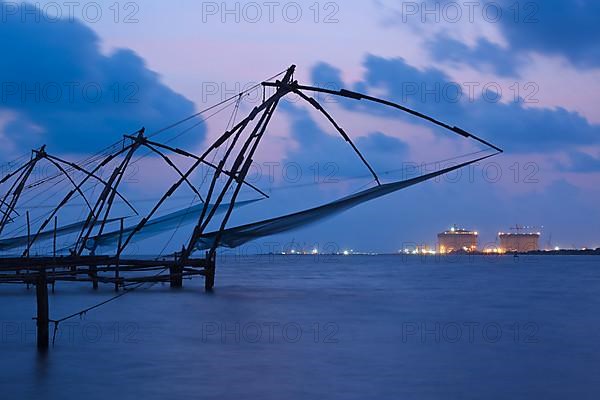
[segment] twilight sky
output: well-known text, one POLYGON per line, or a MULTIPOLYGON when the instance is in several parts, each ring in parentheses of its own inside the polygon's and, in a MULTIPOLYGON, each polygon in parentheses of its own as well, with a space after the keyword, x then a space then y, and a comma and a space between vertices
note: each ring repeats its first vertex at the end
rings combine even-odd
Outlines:
MULTIPOLYGON (((215 103, 296 63, 298 80, 322 86, 353 89, 391 99, 475 133, 506 149, 507 153, 457 175, 424 184, 368 204, 316 226, 264 241, 323 247, 331 241, 340 249, 395 251, 410 243, 434 244, 436 233, 457 224, 480 231, 482 244, 494 244, 496 233, 516 224, 543 227, 542 246, 600 247, 600 144, 600 27, 600 3, 589 0, 554 1, 400 2, 391 0, 266 2, 137 1, 116 3, 112 0, 71 4, 40 0, 41 10, 0 0, 1 87, 0 92, 0 155, 6 162, 45 142, 53 152, 78 160, 144 126, 153 131, 215 103)), ((371 183, 359 161, 319 115, 293 99, 282 104, 257 161, 261 173, 255 182, 272 193, 274 198, 240 212, 239 221, 296 210, 349 194, 371 183), (302 170, 302 179, 290 179, 289 163, 302 170)), ((322 102, 353 137, 377 170, 391 180, 415 174, 415 167, 480 150, 474 144, 396 112, 323 97, 322 102)), ((154 166, 156 160, 145 160, 127 194, 134 199, 159 197, 158 181, 173 179, 154 166)), ((198 152, 223 130, 227 117, 212 119, 177 140, 177 144, 198 152)), ((260 100, 257 92, 242 104, 241 112, 247 111, 260 100)))

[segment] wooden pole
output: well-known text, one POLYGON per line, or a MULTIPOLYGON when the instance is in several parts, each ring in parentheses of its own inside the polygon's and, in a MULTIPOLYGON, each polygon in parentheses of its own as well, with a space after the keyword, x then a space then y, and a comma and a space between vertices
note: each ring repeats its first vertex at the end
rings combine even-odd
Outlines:
POLYGON ((98 278, 97 280, 98 275, 97 270, 97 266, 95 265, 93 265, 89 267, 89 276, 91 277, 93 285, 93 289, 96 290, 97 290, 99 286, 98 283, 98 278))
MULTIPOLYGON (((170 288, 183 288, 183 266, 177 260, 182 261, 183 259, 178 258, 177 253, 175 253, 175 262, 173 266, 169 267, 170 279, 170 288)), ((183 255, 183 249, 182 252, 183 255)))
POLYGON ((178 265, 174 265, 174 266, 169 267, 170 271, 170 287, 178 289, 183 287, 182 267, 178 265))
POLYGON ((122 241, 124 226, 124 218, 120 218, 120 230, 118 243, 117 254, 117 259, 115 271, 115 291, 117 292, 119 291, 119 287, 120 271, 119 272, 120 264, 120 260, 122 241))
POLYGON ((37 346, 40 351, 46 351, 49 346, 49 311, 48 300, 47 277, 45 269, 40 269, 36 286, 37 310, 37 346))
POLYGON ((205 269, 206 274, 205 277, 205 291, 210 292, 213 290, 215 281, 216 264, 214 254, 213 252, 207 252, 206 257, 207 265, 205 269))
MULTIPOLYGON (((55 265, 56 263, 56 258, 57 238, 57 218, 55 215, 54 222, 53 245, 53 260, 55 265)), ((55 266, 53 266, 52 271, 53 275, 52 284, 52 292, 54 295, 55 291, 55 281, 54 277, 55 277, 56 270, 55 266)))
MULTIPOLYGON (((26 255, 28 259, 29 257, 29 251, 31 242, 30 241, 30 216, 29 211, 26 211, 26 215, 27 233, 27 250, 26 255)), ((28 280, 26 287, 27 285, 27 289, 28 291, 30 286, 28 280)), ((29 271, 27 271, 27 274, 29 274, 29 271)))
MULTIPOLYGON (((30 215, 29 211, 26 211, 27 232, 27 242, 28 250, 31 243, 30 238, 31 233, 30 224, 30 215)), ((29 256, 29 250, 27 253, 27 256, 29 256)))

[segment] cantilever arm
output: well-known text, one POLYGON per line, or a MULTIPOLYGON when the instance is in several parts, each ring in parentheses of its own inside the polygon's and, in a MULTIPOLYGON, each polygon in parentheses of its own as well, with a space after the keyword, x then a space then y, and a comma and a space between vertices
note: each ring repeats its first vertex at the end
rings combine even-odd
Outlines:
POLYGON ((11 214, 15 210, 17 202, 20 197, 26 182, 31 174, 35 166, 39 160, 39 156, 34 157, 26 164, 26 168, 24 168, 17 179, 13 183, 10 188, 6 193, 2 200, 3 203, 8 204, 7 210, 3 214, 3 216, 0 222, 0 232, 1 234, 8 220, 12 221, 11 214), (10 203, 6 203, 8 197, 12 192, 12 197, 10 203))
POLYGON ((29 166, 29 165, 32 161, 32 159, 14 171, 4 176, 0 181, 0 185, 4 183, 17 174, 29 166))
MULTIPOLYGON (((154 142, 150 140, 145 140, 148 144, 168 150, 180 155, 187 157, 192 158, 210 167, 215 170, 217 170, 218 166, 210 162, 209 162, 194 154, 181 149, 168 146, 160 143, 154 142)), ((246 181, 240 182, 246 185, 254 190, 266 198, 269 198, 270 196, 260 189, 254 185, 246 181)), ((231 172, 223 169, 221 172, 226 175, 235 179, 238 179, 231 172)))
MULTIPOLYGON (((417 117, 428 121, 434 124, 467 138, 471 138, 501 153, 504 152, 502 149, 479 137, 458 127, 449 125, 434 118, 401 105, 387 100, 380 99, 375 97, 360 93, 343 89, 338 91, 310 86, 304 85, 292 84, 291 87, 297 90, 304 90, 329 94, 356 100, 365 100, 385 105, 390 107, 395 108, 417 117)), ((279 87, 283 84, 279 82, 263 82, 263 85, 269 87, 279 87)))
POLYGON ((74 164, 61 160, 46 153, 45 156, 56 160, 71 166, 76 169, 84 172, 87 176, 78 184, 76 188, 72 190, 63 198, 59 204, 50 214, 40 226, 37 232, 29 243, 28 251, 42 233, 42 232, 49 223, 68 202, 77 191, 79 189, 89 180, 93 177, 97 179, 106 186, 108 186, 108 184, 94 174, 106 165, 125 150, 127 148, 124 148, 118 152, 107 157, 90 172, 74 164))
MULTIPOLYGON (((24 164, 16 170, 10 173, 9 173, 0 180, 0 185, 4 184, 7 181, 18 174, 21 173, 17 181, 23 176, 25 170, 34 160, 30 160, 24 164)), ((4 198, 0 198, 1 205, 5 205, 11 213, 15 213, 18 217, 20 214, 14 209, 11 210, 10 203, 9 205, 6 201, 9 193, 13 190, 17 183, 15 182, 11 187, 4 198)), ((4 215, 8 214, 4 210, 0 209, 0 212, 4 215)), ((8 216, 8 221, 13 222, 12 217, 8 216)))
POLYGON ((337 123, 329 113, 313 98, 306 95, 297 89, 292 91, 300 96, 300 97, 308 102, 325 116, 340 134, 346 142, 348 142, 358 156, 371 173, 376 181, 378 185, 381 185, 379 178, 374 170, 343 129, 337 123))
POLYGON ((43 156, 52 164, 70 181, 72 185, 79 194, 81 195, 89 209, 92 210, 92 207, 85 195, 81 189, 81 187, 75 183, 75 182, 63 167, 57 162, 46 156, 43 156))
MULTIPOLYGON (((0 199, 0 206, 7 206, 8 209, 10 206, 9 204, 4 201, 5 200, 0 199)), ((0 213, 3 213, 1 214, 5 215, 8 213, 6 212, 0 208, 0 213)), ((11 222, 11 224, 14 220, 9 215, 9 222, 11 222)), ((18 216, 20 216, 20 214, 15 210, 12 211, 18 216)))
MULTIPOLYGON (((45 156, 47 159, 56 161, 62 163, 71 167, 82 173, 86 174, 89 178, 93 178, 97 180, 106 186, 109 184, 106 181, 92 172, 90 172, 74 163, 63 160, 55 156, 46 153, 45 156)), ((139 215, 138 211, 132 205, 124 196, 119 193, 117 189, 112 188, 116 193, 117 196, 122 199, 133 212, 137 215, 139 215)))
POLYGON ((143 145, 160 156, 165 162, 177 172, 182 179, 184 179, 187 184, 191 189, 199 198, 201 202, 204 202, 203 198, 201 194, 194 186, 189 180, 175 164, 164 154, 148 143, 143 143, 143 145))

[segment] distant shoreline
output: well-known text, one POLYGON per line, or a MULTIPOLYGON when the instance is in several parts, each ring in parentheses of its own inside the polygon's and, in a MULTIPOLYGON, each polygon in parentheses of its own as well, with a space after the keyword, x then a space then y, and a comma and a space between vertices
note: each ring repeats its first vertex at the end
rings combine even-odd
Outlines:
POLYGON ((522 256, 530 255, 553 256, 568 256, 573 255, 600 256, 600 248, 594 249, 578 250, 574 249, 554 250, 542 250, 526 252, 487 253, 483 252, 467 252, 461 251, 443 254, 439 253, 434 254, 420 253, 416 254, 399 252, 396 253, 358 252, 348 254, 336 253, 324 253, 312 254, 308 252, 303 253, 301 252, 281 254, 283 253, 269 253, 255 254, 261 256, 280 256, 284 257, 305 256, 337 256, 341 257, 360 256, 424 256, 433 257, 437 256, 442 257, 465 256, 522 256))
POLYGON ((522 255, 600 255, 600 248, 594 249, 578 250, 574 249, 570 250, 569 249, 561 250, 554 250, 546 251, 542 250, 523 253, 507 253, 507 255, 513 254, 522 255))
POLYGON ((399 255, 415 255, 422 256, 420 255, 442 256, 442 257, 459 255, 464 256, 510 256, 533 255, 551 256, 554 255, 579 255, 600 256, 600 248, 594 249, 579 250, 575 249, 553 250, 541 250, 526 252, 516 252, 494 253, 488 253, 476 251, 477 252, 465 252, 463 251, 444 254, 436 253, 438 254, 411 254, 399 253, 399 255))

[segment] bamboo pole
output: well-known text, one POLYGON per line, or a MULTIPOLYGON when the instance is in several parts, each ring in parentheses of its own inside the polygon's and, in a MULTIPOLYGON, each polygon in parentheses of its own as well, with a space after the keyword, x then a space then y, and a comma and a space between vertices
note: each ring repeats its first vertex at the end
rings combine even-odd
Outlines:
POLYGON ((117 259, 115 269, 115 291, 118 292, 119 290, 120 267, 120 261, 122 240, 123 236, 124 224, 124 218, 120 218, 120 230, 118 243, 117 254, 117 259))
POLYGON ((37 315, 37 346, 39 351, 46 351, 49 346, 49 311, 48 300, 47 277, 45 269, 41 269, 39 273, 36 285, 37 315))
MULTIPOLYGON (((53 259, 54 265, 52 268, 53 279, 56 276, 56 270, 55 266, 56 262, 57 237, 57 218, 55 215, 54 219, 54 223, 53 244, 53 259)), ((54 295, 55 291, 55 279, 52 280, 52 292, 54 295)))

